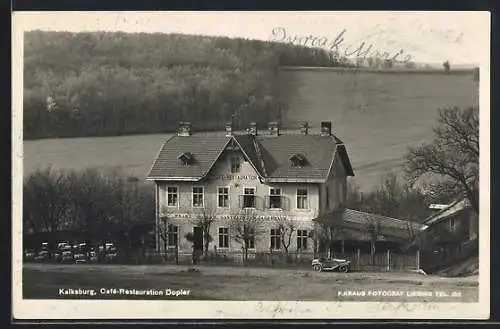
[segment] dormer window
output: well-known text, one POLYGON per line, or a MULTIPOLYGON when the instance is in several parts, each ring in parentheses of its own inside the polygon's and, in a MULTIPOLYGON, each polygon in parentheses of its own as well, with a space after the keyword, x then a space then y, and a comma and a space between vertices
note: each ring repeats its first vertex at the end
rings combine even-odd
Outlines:
POLYGON ((297 168, 303 167, 307 165, 307 160, 303 154, 297 153, 298 154, 294 154, 291 158, 290 156, 290 162, 292 167, 299 167, 297 168))
POLYGON ((194 162, 194 157, 192 153, 188 152, 181 153, 178 157, 179 160, 183 166, 188 166, 194 162))

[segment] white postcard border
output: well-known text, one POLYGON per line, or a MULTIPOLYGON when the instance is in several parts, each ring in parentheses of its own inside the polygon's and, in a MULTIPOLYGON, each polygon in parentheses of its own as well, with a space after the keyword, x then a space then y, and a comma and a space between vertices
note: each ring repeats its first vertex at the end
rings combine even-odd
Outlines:
POLYGON ((480 238, 479 303, 421 303, 399 302, 302 302, 291 301, 277 302, 255 301, 120 301, 98 300, 27 300, 22 298, 22 219, 23 153, 22 110, 23 98, 23 34, 27 20, 33 20, 39 12, 14 12, 12 20, 12 86, 13 92, 12 105, 12 190, 13 194, 12 245, 12 310, 14 319, 166 319, 225 319, 260 318, 312 319, 316 318, 341 319, 485 319, 489 317, 490 301, 490 177, 490 101, 490 12, 482 12, 484 18, 477 23, 484 29, 484 40, 477 40, 477 47, 483 48, 483 59, 480 66, 480 189, 481 193, 480 206, 480 238))

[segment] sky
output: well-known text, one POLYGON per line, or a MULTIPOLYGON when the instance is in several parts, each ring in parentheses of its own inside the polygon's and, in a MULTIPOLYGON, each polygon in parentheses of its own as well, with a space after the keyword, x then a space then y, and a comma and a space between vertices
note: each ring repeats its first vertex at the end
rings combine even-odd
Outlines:
POLYGON ((468 64, 476 65, 488 60, 490 33, 490 17, 489 12, 322 12, 179 12, 18 12, 13 15, 13 30, 41 30, 64 31, 107 31, 180 33, 235 37, 296 43, 305 42, 310 46, 314 39, 316 44, 331 48, 332 44, 341 52, 353 52, 364 42, 364 51, 372 44, 370 51, 394 55, 400 53, 397 59, 431 63, 441 63, 447 60, 453 65, 468 64))

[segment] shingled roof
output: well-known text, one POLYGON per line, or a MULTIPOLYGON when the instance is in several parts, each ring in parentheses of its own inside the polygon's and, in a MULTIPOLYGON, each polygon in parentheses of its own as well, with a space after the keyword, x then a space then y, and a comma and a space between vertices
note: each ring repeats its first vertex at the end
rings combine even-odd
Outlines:
POLYGON ((195 133, 190 136, 174 136, 166 141, 162 146, 147 177, 150 180, 177 180, 198 181, 206 176, 219 157, 232 140, 236 142, 263 181, 295 181, 322 182, 326 181, 334 162, 336 154, 338 154, 348 176, 355 176, 345 148, 341 140, 333 136, 290 134, 284 134, 276 136, 255 136, 247 134, 235 134, 228 136, 216 133, 195 133), (302 154, 307 160, 307 165, 300 167, 291 166, 290 157, 298 153, 302 154), (179 154, 190 152, 193 157, 193 163, 188 166, 182 165, 178 159, 179 154))
POLYGON ((429 226, 433 225, 446 219, 451 217, 459 212, 471 207, 470 202, 466 199, 462 199, 454 202, 449 205, 443 209, 425 219, 424 223, 429 226))
POLYGON ((368 230, 372 224, 377 226, 379 234, 402 239, 410 239, 415 234, 427 228, 426 225, 418 223, 375 214, 346 208, 338 210, 315 219, 315 221, 329 223, 336 227, 342 227, 360 230, 368 230))

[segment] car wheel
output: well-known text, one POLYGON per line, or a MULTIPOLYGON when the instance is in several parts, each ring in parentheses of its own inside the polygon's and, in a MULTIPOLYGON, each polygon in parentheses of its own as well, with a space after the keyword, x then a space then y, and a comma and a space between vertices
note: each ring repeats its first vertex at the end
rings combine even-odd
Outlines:
POLYGON ((322 266, 318 264, 315 264, 313 267, 314 271, 319 272, 323 271, 322 270, 322 266))
POLYGON ((341 272, 347 273, 348 271, 348 267, 346 266, 341 266, 339 269, 340 273, 341 272))

